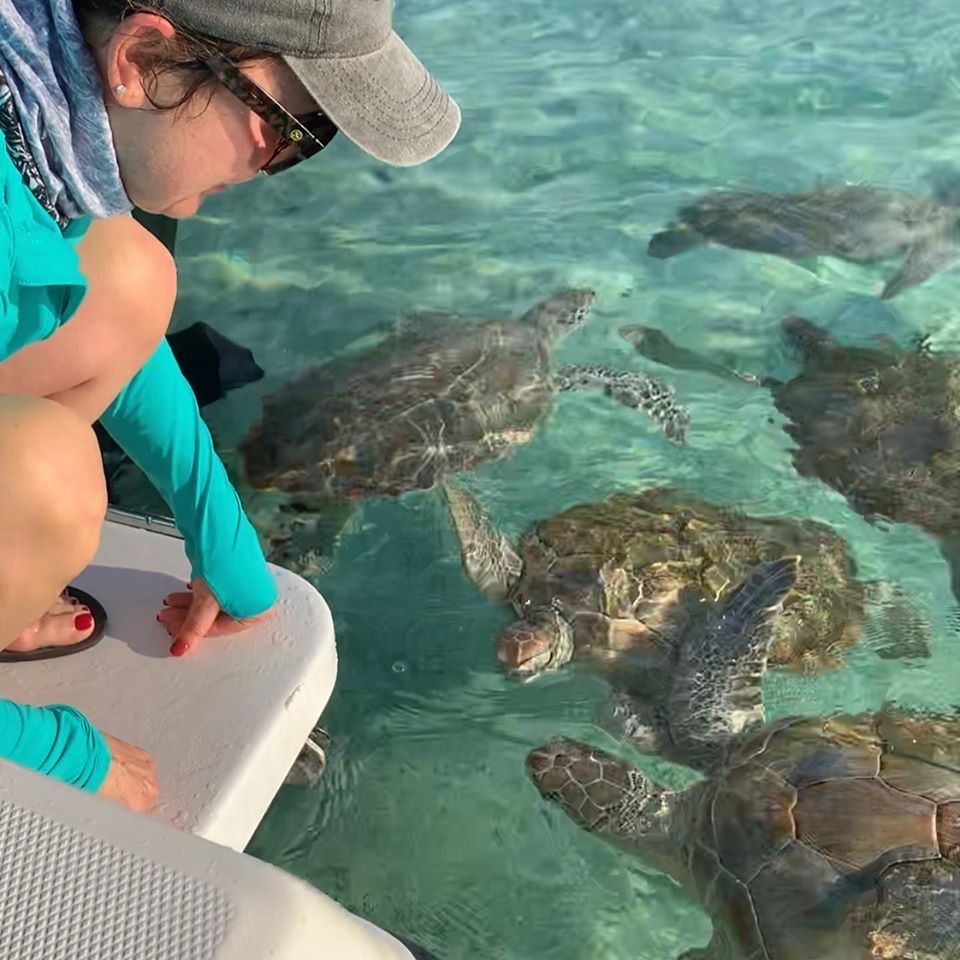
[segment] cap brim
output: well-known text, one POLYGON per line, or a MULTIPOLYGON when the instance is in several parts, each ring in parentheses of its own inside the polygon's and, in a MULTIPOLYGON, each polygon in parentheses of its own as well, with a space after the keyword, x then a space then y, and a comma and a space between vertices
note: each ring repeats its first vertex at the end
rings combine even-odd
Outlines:
POLYGON ((442 89, 396 33, 391 33, 385 44, 373 53, 355 57, 304 59, 286 56, 285 60, 324 111, 345 135, 366 152, 378 159, 399 166, 414 165, 428 160, 440 153, 453 139, 460 125, 460 111, 457 105, 442 89))

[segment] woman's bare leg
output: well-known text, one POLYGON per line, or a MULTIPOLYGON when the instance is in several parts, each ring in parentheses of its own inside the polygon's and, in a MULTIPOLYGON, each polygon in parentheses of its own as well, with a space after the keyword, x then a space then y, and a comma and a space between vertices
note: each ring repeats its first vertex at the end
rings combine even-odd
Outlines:
POLYGON ((88 281, 88 293, 70 320, 46 339, 28 345, 0 363, 0 393, 47 397, 75 409, 89 424, 96 420, 154 351, 169 327, 176 294, 176 274, 174 261, 164 246, 128 214, 94 222, 78 246, 81 268, 88 281))
POLYGON ((165 247, 127 214, 94 223, 78 247, 82 269, 88 280, 88 293, 71 319, 48 339, 28 346, 0 365, 0 516, 0 649, 22 652, 46 646, 75 644, 90 635, 93 625, 75 618, 86 610, 57 597, 94 555, 106 507, 106 493, 98 445, 90 427, 158 346, 170 323, 176 292, 175 264, 165 247))
POLYGON ((0 394, 0 550, 0 648, 24 649, 78 641, 91 632, 73 630, 73 612, 46 612, 56 607, 56 598, 75 575, 87 566, 97 549, 106 508, 106 492, 99 450, 93 431, 76 412, 50 400, 0 394))

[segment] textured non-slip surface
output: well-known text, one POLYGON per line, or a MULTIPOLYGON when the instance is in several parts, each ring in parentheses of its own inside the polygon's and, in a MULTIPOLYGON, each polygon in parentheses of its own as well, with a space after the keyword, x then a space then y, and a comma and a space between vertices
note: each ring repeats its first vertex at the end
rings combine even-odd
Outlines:
POLYGON ((219 889, 13 803, 0 800, 0 960, 207 960, 214 957, 230 923, 233 906, 219 889))

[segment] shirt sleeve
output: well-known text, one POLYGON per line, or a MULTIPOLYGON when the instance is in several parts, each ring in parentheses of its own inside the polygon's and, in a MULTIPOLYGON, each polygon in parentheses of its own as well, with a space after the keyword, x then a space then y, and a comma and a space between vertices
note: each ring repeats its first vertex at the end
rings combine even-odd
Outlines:
POLYGON ((24 767, 43 773, 90 792, 96 792, 106 778, 112 758, 106 740, 81 712, 65 704, 40 707, 24 705, 8 700, 0 700, 0 756, 24 767))
POLYGON ((210 433, 201 417, 195 397, 165 339, 100 418, 104 428, 145 473, 170 506, 184 539, 193 577, 203 577, 226 613, 235 618, 252 617, 267 610, 277 599, 277 589, 254 530, 214 448, 210 433))

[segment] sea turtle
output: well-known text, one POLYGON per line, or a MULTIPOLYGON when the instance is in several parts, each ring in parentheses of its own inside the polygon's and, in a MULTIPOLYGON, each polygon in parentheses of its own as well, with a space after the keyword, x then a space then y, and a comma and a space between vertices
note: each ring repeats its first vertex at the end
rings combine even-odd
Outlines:
MULTIPOLYGON (((960 598, 960 359, 955 354, 931 352, 924 341, 908 349, 884 338, 872 346, 844 346, 810 320, 790 315, 780 323, 785 338, 799 353, 804 364, 799 374, 785 383, 767 378, 776 407, 790 420, 785 429, 798 443, 793 460, 801 475, 818 477, 845 495, 852 507, 864 516, 917 524, 937 538, 953 573, 954 591, 960 598)), ((662 333, 655 356, 669 363, 662 333)), ((627 335, 647 356, 649 339, 638 340, 627 335)), ((704 369, 714 373, 715 362, 704 357, 704 369)))
POLYGON ((886 300, 960 260, 960 206, 954 206, 955 196, 941 193, 927 198, 863 185, 825 186, 808 192, 778 193, 711 191, 681 208, 671 226, 651 237, 647 253, 656 258, 669 258, 702 244, 714 244, 797 259, 825 254, 861 265, 903 256, 902 266, 886 282, 881 295, 886 300))
POLYGON ((514 546, 495 528, 475 500, 460 486, 449 482, 445 488, 453 523, 460 539, 464 572, 490 600, 510 602, 519 619, 502 630, 496 641, 498 659, 509 673, 526 679, 574 659, 588 660, 620 680, 667 663, 676 636, 703 607, 702 600, 720 598, 757 563, 794 553, 804 557, 803 575, 787 598, 785 615, 778 620, 773 662, 811 670, 842 662, 842 648, 858 639, 863 616, 864 587, 856 578, 854 564, 841 537, 823 523, 779 517, 755 517, 707 503, 677 488, 656 488, 637 493, 618 492, 594 503, 578 505, 534 524, 514 546))
POLYGON ((960 960, 960 720, 888 708, 877 713, 782 719, 762 726, 761 680, 777 607, 791 588, 796 559, 786 558, 765 564, 697 628, 684 634, 667 705, 629 717, 638 742, 703 772, 706 777, 682 792, 670 792, 629 761, 583 742, 560 738, 529 752, 525 767, 542 796, 556 803, 578 825, 669 874, 703 905, 714 923, 710 945, 684 953, 686 960, 960 960))
POLYGON ((354 356, 345 356, 309 370, 265 399, 262 419, 241 446, 247 480, 257 489, 280 489, 297 497, 389 495, 433 487, 450 475, 505 456, 531 437, 538 422, 549 412, 555 392, 596 386, 624 405, 643 410, 656 420, 669 438, 682 443, 688 430, 688 413, 676 403, 671 387, 643 373, 612 370, 597 364, 551 367, 552 344, 585 322, 595 297, 592 291, 561 290, 515 320, 470 321, 445 314, 414 315, 380 345, 354 356))

